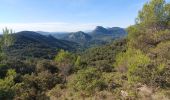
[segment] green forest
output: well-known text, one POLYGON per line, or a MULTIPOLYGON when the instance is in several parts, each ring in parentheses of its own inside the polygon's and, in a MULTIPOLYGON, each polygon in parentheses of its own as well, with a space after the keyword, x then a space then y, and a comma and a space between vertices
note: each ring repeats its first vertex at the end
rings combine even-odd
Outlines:
MULTIPOLYGON (((64 40, 60 41, 51 36, 45 37, 39 35, 33 36, 38 38, 33 38, 29 35, 24 35, 22 39, 20 38, 21 34, 17 35, 11 30, 7 28, 3 29, 3 34, 0 38, 0 100, 170 100, 170 3, 167 3, 163 0, 151 0, 143 6, 135 20, 135 25, 132 25, 125 29, 127 31, 127 35, 119 38, 107 41, 91 40, 91 36, 86 36, 85 40, 79 40, 82 44, 74 41, 70 42, 64 40), (44 41, 38 41, 40 37, 44 41), (88 45, 93 43, 93 45, 88 45)), ((81 34, 85 35, 84 33, 80 32, 81 34)))

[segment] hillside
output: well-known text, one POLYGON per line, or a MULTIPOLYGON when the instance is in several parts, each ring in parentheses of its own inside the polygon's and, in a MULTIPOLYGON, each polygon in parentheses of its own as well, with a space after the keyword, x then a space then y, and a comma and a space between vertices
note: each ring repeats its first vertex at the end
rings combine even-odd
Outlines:
MULTIPOLYGON (((142 9, 138 12, 138 16, 135 20, 135 24, 130 26, 125 29, 117 27, 105 28, 101 26, 97 26, 92 32, 83 32, 81 31, 61 34, 56 33, 40 32, 24 31, 13 34, 14 32, 7 28, 3 29, 3 34, 0 38, 0 100, 170 100, 170 3, 163 0, 151 0, 145 3, 142 9)), ((124 3, 129 7, 128 2, 124 3)), ((130 16, 125 20, 130 20, 130 16)), ((131 0, 129 4, 134 3, 131 0)), ((137 2, 133 4, 137 5, 137 2)), ((103 20, 106 20, 105 16, 103 20)), ((71 24, 65 24, 69 26, 71 24)), ((101 12, 98 8, 97 10, 101 12)), ((110 3, 113 7, 112 3, 110 3)))
POLYGON ((79 32, 69 33, 66 37, 65 35, 62 39, 76 42, 82 44, 83 44, 90 41, 92 38, 91 36, 81 31, 77 31, 79 32))
POLYGON ((86 33, 81 31, 69 33, 53 33, 43 32, 39 31, 39 32, 28 31, 24 31, 13 34, 14 39, 15 37, 15 41, 14 43, 11 47, 7 48, 6 53, 7 51, 8 56, 15 57, 21 59, 26 59, 27 57, 38 58, 53 58, 54 56, 57 52, 57 50, 62 49, 74 52, 75 51, 81 51, 85 49, 90 47, 95 46, 103 45, 112 41, 112 40, 120 38, 125 36, 126 34, 125 30, 124 30, 120 28, 108 28, 108 29, 101 27, 97 26, 96 29, 89 33, 86 33))
POLYGON ((62 49, 70 51, 76 51, 77 48, 79 48, 79 45, 76 43, 64 40, 59 40, 50 35, 46 36, 39 34, 35 32, 28 31, 25 31, 21 32, 13 34, 14 39, 15 37, 14 43, 11 47, 7 48, 8 55, 14 57, 20 57, 18 58, 25 57, 30 57, 37 58, 35 57, 41 58, 39 57, 46 58, 51 58, 56 54, 57 50, 62 49))
POLYGON ((93 31, 88 34, 92 34, 91 35, 94 39, 106 41, 111 40, 115 40, 113 39, 120 38, 126 36, 127 32, 126 33, 125 29, 117 27, 107 28, 105 28, 101 26, 97 26, 93 31))
POLYGON ((68 32, 62 33, 58 33, 40 32, 40 33, 44 35, 50 34, 56 38, 59 39, 66 40, 79 43, 81 45, 86 48, 88 48, 94 46, 98 46, 109 43, 116 39, 123 38, 127 35, 127 31, 126 33, 125 29, 119 27, 105 28, 101 26, 97 26, 95 29, 90 32, 82 32, 82 31, 67 33, 68 32))

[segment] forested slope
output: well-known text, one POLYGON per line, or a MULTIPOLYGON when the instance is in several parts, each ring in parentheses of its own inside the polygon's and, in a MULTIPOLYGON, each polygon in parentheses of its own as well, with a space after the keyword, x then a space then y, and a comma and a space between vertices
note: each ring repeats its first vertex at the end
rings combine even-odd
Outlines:
MULTIPOLYGON (((122 39, 113 42, 107 45, 91 48, 83 52, 74 53, 67 50, 58 50, 56 55, 54 55, 53 59, 49 59, 41 57, 39 58, 27 58, 23 60, 13 60, 8 56, 4 50, 9 47, 16 45, 9 33, 13 33, 8 30, 4 30, 4 33, 0 40, 1 45, 0 48, 0 63, 0 99, 5 100, 75 100, 137 100, 170 100, 170 28, 170 4, 165 2, 164 0, 152 0, 145 4, 141 10, 140 10, 136 20, 136 24, 131 26, 127 27, 128 36, 122 39)), ((41 42, 33 37, 30 38, 34 40, 33 44, 36 44, 38 42, 43 43, 43 47, 47 43, 52 42, 52 46, 56 44, 56 41, 55 43, 50 40, 46 41, 47 37, 43 37, 41 42)), ((48 43, 47 46, 51 46, 48 43)))

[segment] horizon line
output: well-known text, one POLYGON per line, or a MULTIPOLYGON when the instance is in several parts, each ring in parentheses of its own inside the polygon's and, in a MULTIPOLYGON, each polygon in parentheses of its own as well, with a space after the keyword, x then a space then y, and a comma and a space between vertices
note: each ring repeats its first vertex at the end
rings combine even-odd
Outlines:
POLYGON ((98 26, 101 26, 105 28, 110 28, 114 27, 127 28, 128 26, 125 27, 113 25, 110 25, 102 23, 74 23, 58 22, 43 22, 39 23, 0 23, 0 33, 2 29, 7 27, 8 28, 14 30, 15 32, 26 31, 34 31, 38 32, 36 31, 51 32, 70 32, 85 31, 89 31, 94 29, 98 26))

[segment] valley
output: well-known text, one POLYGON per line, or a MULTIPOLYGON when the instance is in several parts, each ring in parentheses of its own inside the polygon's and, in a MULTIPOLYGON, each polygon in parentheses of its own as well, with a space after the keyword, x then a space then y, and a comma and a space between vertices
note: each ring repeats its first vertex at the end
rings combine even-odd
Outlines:
MULTIPOLYGON (((147 2, 135 1, 98 1, 84 0, 76 1, 72 0, 60 1, 43 1, 39 2, 30 0, 31 1, 27 1, 18 0, 14 2, 10 2, 10 5, 13 5, 16 10, 18 4, 23 8, 16 11, 25 13, 29 11, 29 16, 24 16, 21 14, 7 18, 6 13, 2 12, 3 20, 7 19, 12 22, 25 20, 30 22, 36 19, 37 23, 26 23, 0 24, 0 27, 5 26, 2 30, 2 34, 0 37, 0 100, 170 100, 170 3, 165 0, 151 0, 147 2), (118 18, 118 21, 114 20, 117 25, 129 23, 126 28, 116 27, 105 27, 106 25, 111 26, 112 20, 109 20, 110 17, 104 14, 111 15, 110 11, 112 7, 113 12, 116 8, 124 12, 119 12, 115 11, 113 18, 118 18), (67 23, 52 22, 44 23, 38 23, 39 20, 43 19, 43 13, 45 17, 44 21, 50 21, 55 19, 75 21, 73 24, 67 23), (143 6, 138 12, 133 24, 130 23, 132 15, 135 15, 137 8, 140 8, 138 4, 143 4, 143 6), (76 23, 76 19, 82 22, 90 21, 91 23, 82 24, 76 23), (95 22, 99 22, 103 22, 101 26, 97 26, 95 22), (19 18, 14 21, 13 17, 19 18), (29 31, 24 31, 25 27, 29 31), (22 15, 22 19, 18 17, 22 15), (121 9, 123 5, 125 8, 121 9), (55 31, 57 30, 64 30, 62 31, 55 31), (29 4, 29 10, 27 7, 29 4), (89 6, 92 9, 88 9, 89 6), (100 8, 100 10, 94 8, 100 8), (5 27, 9 25, 10 27, 5 27)), ((12 7, 7 6, 9 10, 12 7)))

